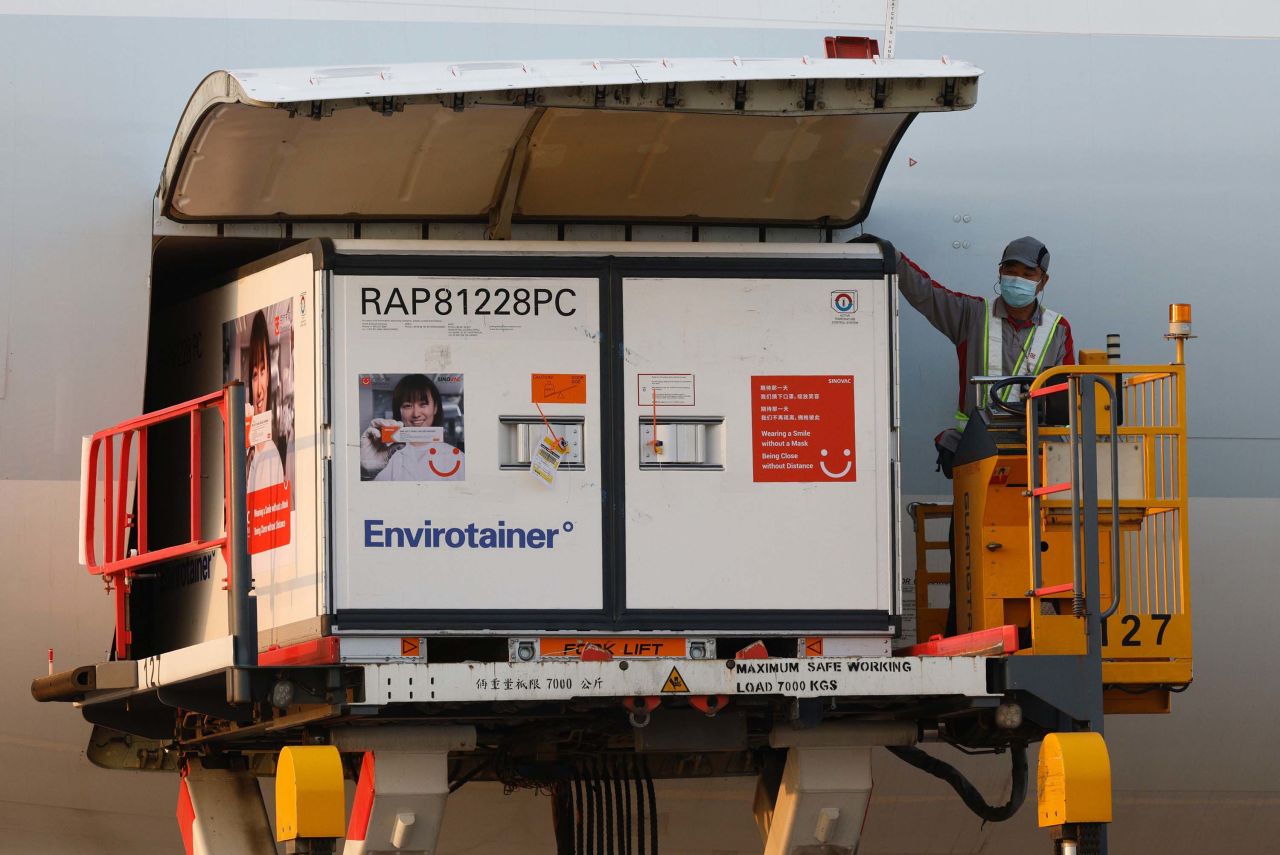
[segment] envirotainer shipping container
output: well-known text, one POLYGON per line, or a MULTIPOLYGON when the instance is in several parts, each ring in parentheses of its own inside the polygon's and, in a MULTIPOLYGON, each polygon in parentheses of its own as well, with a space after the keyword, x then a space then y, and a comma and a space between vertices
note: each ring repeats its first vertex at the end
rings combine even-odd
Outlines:
MULTIPOLYGON (((261 650, 331 634, 535 631, 890 634, 898 617, 895 305, 881 245, 836 245, 309 241, 238 272, 232 280, 156 316, 149 397, 161 406, 240 379, 247 386, 249 528, 261 650)), ((180 574, 153 599, 147 625, 166 627, 164 648, 198 643, 227 634, 216 555, 213 572, 180 574)), ((211 529, 221 511, 221 484, 210 478, 202 502, 211 529)), ((206 457, 221 459, 218 432, 207 431, 206 457)))

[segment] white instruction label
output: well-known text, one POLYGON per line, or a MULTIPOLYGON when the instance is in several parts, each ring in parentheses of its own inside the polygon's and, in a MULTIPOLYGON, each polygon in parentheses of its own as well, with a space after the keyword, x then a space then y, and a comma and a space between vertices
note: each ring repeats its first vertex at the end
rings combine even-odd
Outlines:
POLYGON ((637 405, 642 406, 695 406, 695 375, 690 374, 641 374, 637 375, 638 393, 637 405))
POLYGON ((540 482, 548 486, 553 485, 561 460, 568 449, 548 436, 543 437, 531 460, 530 471, 540 482))
POLYGON ((272 414, 269 410, 252 416, 249 422, 249 428, 247 432, 247 445, 252 447, 272 440, 272 414))

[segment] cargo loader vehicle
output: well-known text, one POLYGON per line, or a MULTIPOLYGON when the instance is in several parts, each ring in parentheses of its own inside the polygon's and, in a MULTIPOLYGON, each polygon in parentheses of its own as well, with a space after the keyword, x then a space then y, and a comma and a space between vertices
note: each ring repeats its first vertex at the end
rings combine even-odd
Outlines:
POLYGON ((1190 336, 1190 307, 1171 308, 1172 364, 1132 366, 1101 350, 1036 376, 972 378, 1017 393, 971 414, 956 460, 953 505, 905 505, 901 494, 899 314, 893 246, 859 233, 890 159, 916 115, 972 109, 981 71, 961 61, 885 59, 872 39, 837 38, 824 57, 487 62, 213 72, 199 85, 178 122, 155 200, 144 413, 84 440, 81 563, 105 586, 116 621, 108 657, 34 679, 36 700, 74 702, 94 728, 87 755, 99 766, 173 773, 187 852, 434 852, 448 794, 472 780, 550 792, 555 832, 544 851, 658 853, 654 779, 750 775, 765 853, 855 853, 871 789, 873 746, 943 779, 985 820, 1012 817, 1028 790, 1027 747, 1040 742, 1037 809, 1049 852, 1104 852, 1112 808, 1103 713, 1162 714, 1192 679, 1190 573, 1187 544, 1185 339, 1190 336), (1010 801, 992 806, 957 770, 918 746, 933 742, 996 755, 1013 770, 1010 801), (947 635, 941 602, 955 585, 957 632, 947 635), (260 778, 275 778, 274 828, 261 801, 260 778), (901 561, 907 527, 914 526, 915 582, 901 561))

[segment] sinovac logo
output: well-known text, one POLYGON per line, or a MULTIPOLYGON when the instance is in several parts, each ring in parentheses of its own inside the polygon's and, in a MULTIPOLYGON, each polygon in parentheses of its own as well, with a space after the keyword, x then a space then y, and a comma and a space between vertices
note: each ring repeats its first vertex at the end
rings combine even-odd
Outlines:
POLYGON ((565 521, 560 528, 526 528, 508 525, 504 520, 498 520, 495 526, 482 526, 472 522, 462 527, 435 526, 431 520, 423 520, 421 525, 413 527, 388 526, 382 519, 365 519, 363 527, 363 545, 367 548, 475 549, 554 549, 558 539, 572 532, 574 528, 573 521, 565 521))

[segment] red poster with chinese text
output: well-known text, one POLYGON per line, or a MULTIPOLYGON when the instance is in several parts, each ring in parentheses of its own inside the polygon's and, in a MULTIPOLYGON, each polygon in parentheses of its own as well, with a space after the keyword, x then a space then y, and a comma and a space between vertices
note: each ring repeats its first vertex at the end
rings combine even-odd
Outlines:
POLYGON ((289 544, 291 537, 290 516, 291 500, 288 480, 273 485, 248 492, 247 498, 249 533, 248 541, 250 554, 254 555, 289 544))
POLYGON ((801 375, 797 376, 752 376, 753 438, 753 482, 856 482, 856 464, 854 398, 854 377, 850 375, 801 375))

